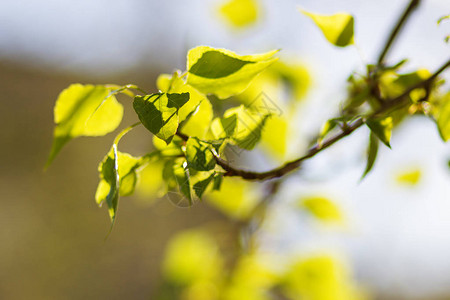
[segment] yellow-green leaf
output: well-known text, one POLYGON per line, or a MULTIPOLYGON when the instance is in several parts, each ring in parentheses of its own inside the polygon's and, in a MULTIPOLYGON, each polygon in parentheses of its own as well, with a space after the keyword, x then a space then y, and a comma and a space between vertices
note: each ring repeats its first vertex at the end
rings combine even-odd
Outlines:
POLYGON ((301 199, 299 203, 300 207, 305 209, 318 219, 322 221, 342 221, 342 215, 337 205, 327 198, 318 196, 311 196, 309 197, 305 197, 301 199))
POLYGON ((180 94, 176 93, 159 93, 145 96, 136 96, 133 103, 133 106, 142 124, 152 133, 169 144, 176 133, 178 126, 178 111, 189 99, 189 93, 184 93, 180 94))
POLYGON ((343 47, 347 46, 354 43, 354 20, 353 16, 347 13, 338 13, 331 15, 323 15, 312 13, 303 10, 299 10, 304 14, 312 19, 314 22, 320 29, 323 33, 325 37, 328 41, 336 46, 343 47))
POLYGON ((110 92, 118 87, 114 86, 73 84, 61 92, 56 102, 54 110, 54 118, 55 124, 53 145, 46 166, 50 164, 65 144, 73 138, 81 136, 102 136, 116 129, 122 120, 123 112, 123 107, 110 92))
POLYGON ((207 171, 211 170, 215 167, 216 163, 213 155, 208 144, 202 142, 195 138, 190 138, 186 144, 186 158, 188 167, 200 171, 207 171))
POLYGON ((450 93, 448 93, 445 95, 440 99, 438 104, 434 112, 439 132, 443 140, 446 142, 450 139, 450 93))
POLYGON ((366 124, 370 129, 387 147, 391 148, 390 144, 390 140, 393 127, 393 124, 392 117, 386 117, 388 118, 380 119, 370 119, 366 120, 366 124))
POLYGON ((205 46, 200 46, 189 50, 187 58, 187 67, 188 73, 186 82, 204 94, 214 94, 221 99, 227 98, 233 95, 243 92, 248 86, 254 77, 276 61, 276 58, 272 58, 277 51, 272 51, 262 54, 241 56, 231 51, 223 49, 217 49, 205 46))
POLYGON ((372 169, 375 163, 377 157, 379 145, 379 140, 372 131, 369 137, 369 143, 367 151, 367 162, 365 170, 361 178, 361 180, 365 178, 367 175, 372 169))
POLYGON ((398 173, 396 177, 396 180, 398 184, 408 185, 413 186, 418 184, 422 176, 422 173, 420 169, 410 169, 398 173))
POLYGON ((104 158, 100 164, 98 169, 100 174, 100 181, 95 196, 96 202, 100 207, 104 201, 107 203, 110 217, 113 223, 114 222, 118 204, 119 196, 127 196, 133 194, 137 179, 137 169, 142 166, 143 160, 139 157, 135 157, 128 154, 117 151, 117 145, 115 144, 104 158))
POLYGON ((182 132, 187 135, 193 137, 197 137, 201 139, 205 138, 211 123, 213 116, 213 111, 212 106, 208 99, 205 97, 201 102, 198 107, 189 117, 183 124, 182 128, 182 132))
POLYGON ((259 8, 258 2, 255 0, 229 0, 220 7, 220 12, 227 22, 231 25, 235 27, 240 28, 248 26, 256 22, 260 13, 259 8))
POLYGON ((173 73, 173 75, 163 74, 158 77, 157 81, 157 85, 158 89, 162 92, 169 93, 189 93, 189 101, 179 109, 178 114, 179 118, 179 122, 183 121, 194 111, 198 108, 201 103, 205 102, 209 102, 205 95, 196 90, 195 88, 186 83, 184 79, 180 77, 179 71, 173 73))

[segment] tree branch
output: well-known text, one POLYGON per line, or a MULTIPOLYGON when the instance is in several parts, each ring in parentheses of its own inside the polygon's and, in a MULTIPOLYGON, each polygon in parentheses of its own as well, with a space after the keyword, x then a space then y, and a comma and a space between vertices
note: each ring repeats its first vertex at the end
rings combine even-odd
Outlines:
MULTIPOLYGON (((412 91, 419 88, 426 88, 431 85, 438 76, 440 74, 445 70, 450 67, 450 60, 449 60, 428 78, 407 89, 407 90, 400 95, 388 101, 377 111, 366 117, 361 117, 349 124, 339 133, 321 143, 316 143, 313 147, 309 149, 305 155, 297 159, 287 163, 277 168, 264 172, 254 172, 233 167, 226 161, 216 155, 215 156, 216 162, 226 171, 225 176, 236 176, 248 180, 266 180, 281 177, 290 172, 301 167, 301 164, 306 160, 314 156, 325 149, 349 135, 363 125, 366 119, 379 116, 388 111, 409 103, 404 101, 412 91)), ((179 137, 188 137, 183 134, 179 137)))
POLYGON ((408 18, 411 14, 418 6, 420 4, 420 0, 411 0, 409 4, 400 18, 387 39, 383 48, 383 49, 380 54, 377 62, 379 66, 382 65, 385 57, 391 48, 392 45, 401 30, 405 24, 408 18))

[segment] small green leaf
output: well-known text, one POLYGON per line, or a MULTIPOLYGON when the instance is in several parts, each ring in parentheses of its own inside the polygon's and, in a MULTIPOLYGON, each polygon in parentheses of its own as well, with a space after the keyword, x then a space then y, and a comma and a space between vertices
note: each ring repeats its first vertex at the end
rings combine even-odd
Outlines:
POLYGON ((278 51, 272 51, 264 54, 241 56, 231 51, 223 49, 217 49, 205 46, 199 46, 189 51, 187 58, 187 68, 188 72, 187 79, 187 83, 203 93, 207 94, 211 93, 222 99, 241 93, 246 89, 254 77, 277 60, 271 57, 278 51))
POLYGON ((208 174, 207 172, 206 176, 208 177, 204 178, 201 178, 194 183, 193 184, 193 189, 198 198, 200 198, 201 199, 204 193, 209 185, 213 180, 214 178, 214 174, 208 174))
POLYGON ((116 88, 116 86, 90 85, 73 84, 61 92, 56 102, 54 110, 54 118, 55 124, 53 145, 46 166, 47 168, 65 144, 73 138, 81 136, 101 136, 113 131, 117 128, 122 119, 123 113, 123 107, 110 92, 116 88))
POLYGON ((190 205, 192 205, 192 201, 191 186, 189 172, 187 168, 187 164, 185 160, 184 162, 180 163, 182 164, 177 163, 173 165, 173 174, 175 178, 179 188, 179 190, 183 195, 187 197, 190 205))
POLYGON ((311 13, 303 10, 299 10, 304 14, 312 19, 317 26, 319 27, 328 41, 336 46, 340 47, 344 47, 354 43, 354 19, 352 15, 345 13, 339 13, 332 15, 323 15, 311 13))
POLYGON ((186 159, 189 167, 199 171, 207 171, 211 170, 215 167, 216 163, 213 155, 209 147, 209 145, 201 142, 195 138, 190 138, 186 144, 186 159))
POLYGON ((441 98, 438 104, 434 113, 441 138, 446 142, 450 139, 450 93, 448 93, 441 98))
POLYGON ((95 198, 98 205, 101 206, 103 202, 107 203, 111 221, 114 222, 117 210, 119 196, 126 196, 131 195, 134 191, 137 179, 137 169, 142 166, 143 160, 139 157, 135 157, 128 154, 117 151, 117 144, 114 144, 99 166, 100 180, 96 193, 95 198))
MULTIPOLYGON (((223 174, 219 173, 214 176, 213 190, 218 191, 220 190, 223 178, 223 174)), ((450 161, 449 162, 450 164, 450 161)))
POLYGON ((246 150, 252 150, 261 139, 262 131, 266 122, 270 116, 269 114, 261 114, 257 111, 252 110, 248 109, 241 105, 241 106, 227 110, 224 115, 225 118, 229 118, 235 115, 236 117, 236 127, 232 136, 232 139, 236 144, 239 147, 246 150))
POLYGON ((184 105, 189 100, 189 93, 175 94, 159 93, 145 96, 136 96, 133 103, 133 106, 140 120, 145 127, 159 138, 163 140, 168 144, 169 144, 176 133, 178 126, 178 109, 184 105))
POLYGON ((380 119, 372 119, 366 120, 366 124, 370 129, 387 147, 391 148, 390 143, 391 134, 393 127, 392 117, 386 117, 388 118, 380 119))
POLYGON ((365 170, 361 178, 362 181, 366 176, 372 169, 376 160, 378 152, 379 144, 379 140, 372 131, 369 137, 369 145, 367 151, 367 162, 365 170))

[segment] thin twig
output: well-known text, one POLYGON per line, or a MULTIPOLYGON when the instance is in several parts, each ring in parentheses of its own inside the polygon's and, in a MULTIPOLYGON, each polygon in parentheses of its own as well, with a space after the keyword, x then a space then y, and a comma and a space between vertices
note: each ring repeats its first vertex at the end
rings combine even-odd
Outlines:
POLYGON ((382 51, 381 52, 378 59, 378 66, 382 65, 385 57, 391 48, 392 45, 401 30, 405 24, 408 18, 411 14, 418 6, 420 4, 420 0, 412 0, 409 4, 393 29, 390 34, 386 41, 382 51))
MULTIPOLYGON (((304 161, 314 156, 323 150, 329 147, 338 141, 349 135, 364 124, 364 118, 360 117, 348 125, 345 130, 343 130, 339 133, 323 142, 315 144, 305 155, 297 159, 287 163, 275 169, 264 172, 255 172, 236 168, 232 166, 226 161, 216 155, 215 157, 217 164, 221 166, 226 171, 225 176, 236 176, 248 180, 266 180, 281 177, 294 170, 299 168, 304 161)), ((425 88, 432 84, 435 79, 446 69, 450 66, 450 60, 449 60, 428 78, 409 88, 400 95, 388 101, 378 110, 366 118, 376 117, 381 115, 392 109, 395 109, 405 104, 405 100, 412 91, 419 88, 425 88)), ((188 137, 181 133, 176 133, 183 139, 187 139, 188 137)))

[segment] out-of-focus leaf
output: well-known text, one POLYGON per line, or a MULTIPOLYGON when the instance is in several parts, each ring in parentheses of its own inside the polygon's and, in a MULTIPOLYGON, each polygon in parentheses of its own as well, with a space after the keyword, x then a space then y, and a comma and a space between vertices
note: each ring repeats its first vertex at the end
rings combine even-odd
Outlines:
POLYGON ((439 102, 435 108, 434 113, 437 124, 439 131, 440 134, 443 140, 446 142, 450 139, 450 93, 448 93, 442 97, 439 101, 439 102))
POLYGON ((173 94, 159 93, 145 96, 136 96, 133 103, 133 106, 142 124, 151 132, 159 138, 163 140, 168 144, 170 143, 178 128, 178 111, 189 99, 189 93, 173 94))
POLYGON ((232 136, 232 139, 236 144, 239 147, 246 150, 252 150, 260 140, 264 126, 270 115, 266 114, 261 114, 257 111, 250 109, 248 109, 241 105, 241 106, 227 110, 224 114, 224 118, 230 118, 236 115, 236 127, 232 136))
POLYGON ((237 219, 243 219, 247 218, 257 204, 260 196, 253 183, 230 177, 224 177, 221 183, 220 191, 214 190, 208 194, 207 201, 209 203, 227 215, 237 219))
POLYGON ((327 198, 318 196, 311 196, 309 197, 304 197, 300 200, 299 205, 313 215, 313 216, 322 221, 342 221, 343 217, 338 207, 332 201, 327 198))
POLYGON ((136 192, 145 200, 143 201, 153 202, 155 199, 163 197, 167 192, 167 188, 162 176, 163 166, 164 168, 164 162, 158 159, 154 159, 147 164, 140 172, 138 185, 136 187, 136 192))
POLYGON ((301 259, 289 265, 289 269, 284 278, 281 285, 283 291, 289 299, 303 299, 326 300, 361 300, 366 299, 363 292, 357 286, 356 282, 353 281, 348 270, 343 263, 332 257, 327 255, 318 255, 307 258, 301 259))
POLYGON ((227 0, 220 8, 220 12, 227 22, 231 25, 235 27, 240 28, 245 27, 251 25, 256 22, 260 13, 259 5, 256 0, 227 0))
POLYGON ((408 185, 413 186, 418 184, 421 178, 422 174, 421 170, 419 169, 412 169, 404 171, 403 171, 397 174, 396 178, 396 182, 399 184, 404 185, 408 185))
POLYGON ((246 89, 254 77, 264 70, 276 60, 273 56, 277 50, 262 54, 241 56, 231 51, 223 49, 217 49, 205 46, 199 46, 189 51, 187 58, 187 67, 188 73, 186 82, 204 94, 214 94, 221 99, 227 98, 233 95, 238 94, 246 89))
POLYGON ((386 117, 388 118, 380 119, 370 119, 366 120, 366 124, 370 129, 387 147, 391 148, 390 143, 391 134, 393 127, 392 117, 386 117))
POLYGON ((186 159, 189 167, 199 171, 207 171, 211 170, 215 167, 216 163, 213 155, 210 149, 208 144, 202 142, 195 138, 190 138, 186 144, 186 159))
POLYGON ((207 232, 200 230, 190 230, 179 233, 171 239, 167 247, 163 264, 163 276, 171 282, 180 286, 186 286, 191 285, 197 282, 218 282, 222 276, 223 264, 223 260, 218 248, 216 241, 207 232))
POLYGON ((447 15, 440 17, 437 21, 438 26, 442 21, 446 20, 450 20, 450 15, 447 15))
POLYGON ((288 142, 288 124, 286 119, 281 117, 276 116, 272 116, 267 119, 262 132, 261 144, 264 148, 268 150, 270 154, 279 159, 283 159, 286 155, 288 142))
POLYGON ((102 136, 116 129, 122 120, 123 112, 123 107, 110 92, 118 87, 117 86, 91 85, 73 84, 61 92, 56 102, 54 110, 54 120, 56 125, 54 131, 54 139, 52 149, 47 162, 46 167, 48 167, 64 145, 73 138, 81 136, 102 136))
POLYGON ((323 15, 311 13, 303 10, 299 10, 304 14, 312 19, 317 26, 318 26, 323 33, 325 37, 328 41, 336 46, 343 47, 347 46, 354 43, 354 19, 352 15, 345 13, 339 13, 331 15, 323 15))
POLYGON ((187 135, 193 137, 197 137, 201 139, 205 138, 211 123, 213 116, 213 111, 212 106, 208 99, 205 98, 199 105, 198 107, 186 121, 183 125, 182 132, 187 135))
POLYGON ((372 131, 369 138, 369 143, 367 151, 367 162, 365 170, 361 178, 362 181, 372 169, 375 163, 377 157, 379 145, 379 140, 375 135, 372 131))

